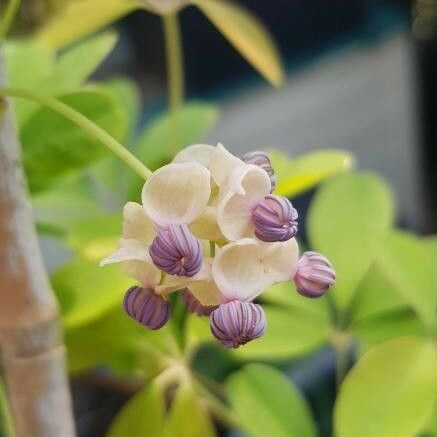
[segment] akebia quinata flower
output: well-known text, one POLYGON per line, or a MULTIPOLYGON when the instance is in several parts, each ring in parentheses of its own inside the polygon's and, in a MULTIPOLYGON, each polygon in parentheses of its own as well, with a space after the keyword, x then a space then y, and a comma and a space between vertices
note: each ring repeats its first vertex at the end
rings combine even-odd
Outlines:
POLYGON ((123 209, 123 230, 118 249, 103 260, 100 265, 120 263, 124 272, 138 282, 125 293, 124 308, 128 315, 147 328, 155 330, 165 325, 171 314, 168 298, 171 293, 180 292, 188 311, 198 316, 209 317, 212 335, 225 347, 236 348, 261 336, 267 327, 264 311, 254 300, 275 283, 294 281, 298 292, 306 297, 317 297, 326 292, 335 281, 335 273, 327 258, 312 252, 305 252, 300 259, 296 236, 298 228, 298 213, 288 199, 271 194, 275 184, 274 171, 265 152, 250 152, 240 159, 221 146, 197 144, 180 151, 171 163, 155 171, 145 183, 141 194, 142 203, 128 202, 123 209))
POLYGON ((318 297, 324 294, 335 282, 336 277, 334 269, 328 259, 319 253, 308 251, 303 254, 298 263, 294 279, 297 291, 305 297, 314 298, 318 297))

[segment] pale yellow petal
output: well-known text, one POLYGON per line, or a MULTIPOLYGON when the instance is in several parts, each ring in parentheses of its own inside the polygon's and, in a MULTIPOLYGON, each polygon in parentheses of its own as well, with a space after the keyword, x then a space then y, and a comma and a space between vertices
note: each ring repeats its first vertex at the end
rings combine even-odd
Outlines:
POLYGON ((195 220, 203 211, 207 204, 211 193, 210 178, 210 173, 206 168, 195 162, 188 163, 171 163, 155 171, 145 184, 143 189, 142 196, 143 207, 150 218, 158 225, 163 227, 167 226, 171 223, 182 223, 189 224, 195 220))
POLYGON ((214 152, 216 148, 215 146, 203 144, 196 144, 187 147, 179 152, 174 158, 173 162, 177 163, 192 162, 196 162, 209 169, 211 157, 214 152))
POLYGON ((126 239, 134 239, 147 245, 150 245, 156 233, 153 224, 147 215, 142 205, 135 202, 129 202, 124 206, 123 213, 123 237, 126 239))

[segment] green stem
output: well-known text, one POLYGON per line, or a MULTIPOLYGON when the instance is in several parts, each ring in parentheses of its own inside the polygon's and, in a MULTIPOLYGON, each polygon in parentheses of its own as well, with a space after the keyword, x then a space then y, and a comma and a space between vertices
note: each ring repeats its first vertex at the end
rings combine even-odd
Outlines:
POLYGON ((14 437, 15 433, 13 429, 13 425, 9 407, 7 400, 7 396, 5 386, 2 378, 0 378, 0 435, 7 437, 14 437))
POLYGON ((20 0, 9 0, 5 10, 4 16, 0 24, 0 42, 2 42, 7 35, 12 25, 20 4, 20 0))
POLYGON ((7 96, 27 99, 35 102, 47 107, 52 110, 62 115, 81 128, 91 136, 98 140, 143 178, 146 179, 151 175, 151 171, 139 160, 121 144, 104 130, 93 122, 71 107, 55 99, 49 97, 38 95, 26 90, 6 88, 0 88, 0 96, 7 96))
POLYGON ((336 355, 336 382, 337 392, 338 392, 345 377, 347 373, 348 369, 348 354, 350 346, 350 339, 349 334, 339 331, 335 330, 331 332, 330 339, 332 345, 335 351, 336 355))
POLYGON ((168 98, 170 113, 170 147, 172 152, 176 152, 180 138, 180 111, 184 96, 184 80, 183 61, 181 33, 177 13, 174 12, 162 15, 165 40, 165 44, 167 68, 168 98))

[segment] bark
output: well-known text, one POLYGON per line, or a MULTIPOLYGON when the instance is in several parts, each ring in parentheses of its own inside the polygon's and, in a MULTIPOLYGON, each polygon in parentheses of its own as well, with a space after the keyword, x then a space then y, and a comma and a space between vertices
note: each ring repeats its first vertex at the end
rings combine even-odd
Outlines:
MULTIPOLYGON (((62 342, 57 304, 50 286, 44 267, 39 249, 27 194, 27 190, 21 162, 16 129, 10 102, 2 101, 0 119, 0 340, 2 364, 15 430, 18 437, 71 437, 75 435, 68 381, 66 374, 66 352, 62 342)), ((0 52, 0 86, 6 86, 3 59, 0 52)))

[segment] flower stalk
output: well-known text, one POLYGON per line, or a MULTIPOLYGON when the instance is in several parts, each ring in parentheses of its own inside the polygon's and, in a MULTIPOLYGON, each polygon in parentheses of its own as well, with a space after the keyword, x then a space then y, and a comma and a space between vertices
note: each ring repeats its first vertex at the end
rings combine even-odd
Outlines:
POLYGON ((10 0, 4 10, 4 15, 0 23, 0 43, 4 40, 8 33, 13 23, 15 17, 18 11, 20 4, 20 0, 10 0))
POLYGON ((56 99, 39 95, 27 90, 8 88, 0 88, 0 96, 6 96, 26 99, 40 104, 62 115, 81 128, 91 136, 98 140, 120 159, 139 175, 145 180, 151 175, 151 171, 136 157, 120 143, 99 126, 71 107, 56 99))
POLYGON ((170 152, 176 153, 180 137, 180 113, 182 104, 184 97, 184 74, 181 32, 177 14, 176 12, 170 12, 162 15, 165 43, 167 70, 168 101, 170 112, 170 123, 169 140, 170 152))

